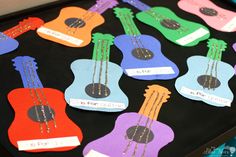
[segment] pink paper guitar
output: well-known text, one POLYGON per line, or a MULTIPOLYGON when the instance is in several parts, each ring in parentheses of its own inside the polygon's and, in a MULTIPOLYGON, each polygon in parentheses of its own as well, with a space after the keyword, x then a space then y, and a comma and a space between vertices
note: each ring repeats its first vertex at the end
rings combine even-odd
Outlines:
POLYGON ((178 6, 182 9, 186 11, 196 15, 203 19, 209 26, 217 30, 224 32, 235 32, 236 30, 236 13, 219 7, 209 0, 181 0, 178 2, 178 6))

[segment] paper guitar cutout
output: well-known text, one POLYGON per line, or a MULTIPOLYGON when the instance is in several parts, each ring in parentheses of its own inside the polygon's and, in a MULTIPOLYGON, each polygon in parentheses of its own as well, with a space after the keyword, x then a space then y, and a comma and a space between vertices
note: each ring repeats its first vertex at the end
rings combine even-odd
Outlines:
POLYGON ((19 45, 18 41, 13 38, 15 38, 26 32, 30 30, 34 30, 39 27, 44 23, 42 19, 35 17, 30 17, 27 19, 22 20, 24 21, 19 22, 19 24, 3 32, 0 32, 0 55, 8 53, 16 49, 19 45))
POLYGON ((217 30, 225 32, 235 32, 236 30, 236 12, 231 11, 221 8, 220 7, 215 5, 214 3, 209 0, 181 0, 178 2, 178 6, 185 11, 196 15, 203 19, 209 26, 217 30))
POLYGON ((123 0, 123 2, 126 2, 137 8, 143 12, 136 14, 137 19, 144 23, 153 27, 160 31, 167 39, 174 43, 178 45, 185 46, 194 46, 198 44, 201 41, 208 39, 210 35, 208 28, 198 23, 185 20, 177 16, 174 12, 167 8, 163 7, 154 7, 152 8, 138 0, 123 0))
POLYGON ((176 80, 175 85, 178 92, 183 96, 190 99, 202 101, 210 105, 218 107, 222 107, 226 106, 230 107, 233 100, 233 94, 228 85, 228 81, 234 74, 234 68, 227 63, 221 61, 222 53, 227 47, 226 43, 222 40, 213 39, 209 39, 208 44, 209 50, 206 57, 200 56, 192 56, 187 59, 187 64, 189 69, 187 73, 176 80))
POLYGON ((159 41, 153 37, 148 35, 144 35, 140 33, 133 20, 133 13, 130 9, 126 8, 114 8, 114 12, 121 22, 127 35, 121 35, 117 36, 114 40, 114 44, 120 49, 123 55, 123 59, 121 63, 121 67, 123 68, 125 74, 133 78, 143 80, 165 80, 174 78, 178 76, 179 70, 177 66, 171 61, 164 56, 161 51, 161 46, 159 41))
POLYGON ((127 108, 128 104, 128 98, 119 87, 118 83, 120 78, 123 73, 121 67, 116 64, 109 61, 110 51, 110 47, 113 43, 114 38, 111 34, 93 33, 93 39, 94 47, 92 60, 88 59, 80 59, 76 60, 71 64, 71 68, 75 78, 72 84, 66 89, 65 94, 65 98, 68 104, 73 107, 86 110, 98 111, 111 112, 116 112, 121 111, 127 108))
POLYGON ((234 51, 236 52, 236 43, 234 43, 233 46, 234 51))
POLYGON ((33 58, 28 56, 20 56, 13 59, 14 65, 16 70, 19 71, 24 85, 24 88, 15 89, 8 94, 8 99, 15 112, 15 116, 14 120, 8 130, 8 134, 10 142, 21 151, 33 152, 56 151, 65 151, 70 150, 76 147, 81 144, 82 138, 82 133, 79 127, 70 120, 67 116, 65 112, 66 103, 62 92, 58 90, 50 88, 44 88, 37 74, 36 70, 37 68, 33 58))
POLYGON ((157 85, 150 85, 145 91, 145 100, 139 112, 138 113, 132 112, 123 114, 118 117, 116 121, 115 126, 112 132, 86 145, 83 151, 83 155, 86 157, 128 157, 135 156, 140 157, 144 156, 149 157, 156 157, 161 148, 162 148, 172 141, 173 141, 174 137, 174 132, 170 127, 163 123, 156 120, 158 116, 163 103, 167 102, 170 92, 167 88, 157 85))
POLYGON ((51 21, 46 23, 41 27, 37 30, 38 35, 43 38, 51 41, 65 45, 71 47, 83 47, 89 44, 91 40, 91 33, 94 28, 104 23, 104 18, 100 15, 108 9, 118 4, 119 3, 115 0, 97 0, 96 4, 89 9, 88 11, 78 7, 67 7, 62 9, 58 17, 55 19, 51 21))

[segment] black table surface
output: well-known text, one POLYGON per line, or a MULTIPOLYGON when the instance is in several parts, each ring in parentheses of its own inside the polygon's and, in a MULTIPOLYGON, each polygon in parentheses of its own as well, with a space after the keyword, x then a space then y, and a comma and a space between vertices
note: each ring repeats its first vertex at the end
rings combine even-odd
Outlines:
MULTIPOLYGON (((91 112, 77 109, 67 106, 66 111, 67 115, 82 129, 84 138, 80 146, 70 151, 62 152, 29 153, 23 152, 19 152, 9 141, 7 131, 14 118, 14 112, 10 104, 7 99, 7 94, 14 89, 24 87, 19 74, 14 68, 11 60, 17 56, 22 56, 27 55, 35 58, 38 66, 38 74, 44 86, 57 89, 63 92, 72 82, 74 78, 72 71, 70 69, 70 65, 74 60, 84 58, 91 59, 94 44, 92 42, 88 46, 81 48, 72 48, 48 41, 39 37, 35 31, 30 31, 16 38, 20 44, 19 48, 11 53, 0 56, 0 92, 1 97, 0 102, 1 106, 0 113, 1 116, 0 121, 0 142, 3 147, 1 151, 7 150, 12 155, 18 157, 81 157, 83 148, 90 142, 109 133, 113 129, 116 118, 122 113, 113 113, 91 112)), ((129 107, 123 112, 137 112, 144 100, 143 93, 147 86, 153 84, 158 84, 167 87, 172 93, 170 99, 163 106, 159 115, 158 120, 170 126, 173 130, 175 134, 174 141, 163 148, 159 153, 159 157, 183 157, 209 141, 230 129, 236 125, 236 100, 234 100, 231 107, 217 108, 198 101, 192 101, 181 96, 174 87, 175 79, 163 81, 158 80, 150 81, 143 81, 130 78, 123 74, 119 82, 120 87, 127 95, 129 99, 129 107)), ((197 46, 191 47, 182 47, 174 44, 165 39, 160 32, 134 19, 142 34, 148 34, 158 39, 161 43, 161 50, 165 56, 177 64, 180 70, 180 76, 186 73, 188 69, 186 63, 187 58, 194 55, 200 55, 205 56, 208 50, 206 41, 200 42, 197 46)), ((15 25, 23 19, 32 16, 40 17, 46 22, 50 21, 56 18, 63 7, 70 6, 75 6, 87 9, 96 2, 93 0, 78 0, 59 4, 52 6, 33 10, 20 14, 12 15, 2 19, 0 25, 0 31, 3 31, 15 25)), ((235 33, 231 33, 219 32, 208 26, 211 33, 211 37, 224 40, 228 43, 228 47, 223 54, 222 60, 234 66, 236 63, 236 54, 232 48, 232 44, 236 42, 235 33)), ((115 16, 111 9, 102 14, 106 21, 103 25, 95 28, 92 32, 110 33, 115 36, 125 34, 119 20, 115 16)), ((196 16, 179 9, 177 5, 177 0, 170 0, 146 1, 142 0, 151 6, 162 6, 167 7, 174 11, 179 17, 200 23, 207 26, 203 20, 196 16)), ((111 46, 111 52, 110 61, 119 64, 122 59, 122 54, 115 46, 111 46)), ((236 10, 233 6, 223 1, 213 0, 214 3, 224 8, 234 11, 236 10)), ((235 93, 236 89, 236 77, 234 76, 229 82, 230 89, 235 93)), ((127 4, 120 2, 119 7, 124 7, 131 8, 134 13, 140 12, 137 9, 127 4)), ((24 129, 30 129, 27 125, 24 129)), ((6 154, 5 156, 11 156, 6 154)))

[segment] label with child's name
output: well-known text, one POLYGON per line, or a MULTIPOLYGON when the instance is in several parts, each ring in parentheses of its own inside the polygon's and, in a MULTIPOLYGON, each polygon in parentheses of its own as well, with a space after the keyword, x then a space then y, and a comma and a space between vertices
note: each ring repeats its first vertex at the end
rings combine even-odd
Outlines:
POLYGON ((91 100, 79 99, 70 99, 70 106, 77 107, 82 107, 97 108, 115 109, 125 109, 126 107, 126 105, 122 103, 113 102, 105 101, 95 101, 91 100))
POLYGON ((69 137, 53 138, 43 139, 27 140, 17 141, 18 149, 20 151, 30 150, 45 149, 56 148, 74 146, 79 146, 80 144, 80 142, 77 136, 71 136, 69 137))
POLYGON ((231 100, 224 98, 216 96, 212 94, 205 93, 204 91, 200 90, 196 90, 190 89, 184 86, 183 86, 180 91, 181 93, 197 97, 201 98, 203 100, 210 101, 221 105, 228 106, 230 107, 231 105, 232 100, 231 100))
POLYGON ((236 16, 231 20, 229 20, 231 21, 227 23, 221 30, 223 31, 230 32, 234 30, 235 30, 236 26, 236 16))
POLYGON ((140 76, 155 75, 160 75, 173 74, 175 73, 173 69, 171 68, 173 67, 155 67, 151 68, 141 68, 129 69, 125 69, 126 72, 128 76, 140 76))
POLYGON ((88 152, 89 153, 84 156, 87 157, 110 157, 106 155, 101 153, 94 150, 91 150, 88 152))
POLYGON ((194 32, 187 35, 175 41, 181 45, 183 45, 183 46, 188 44, 206 35, 207 34, 209 34, 209 31, 203 28, 199 28, 198 30, 194 31, 194 32))
POLYGON ((60 32, 44 27, 41 27, 37 29, 37 32, 41 32, 40 33, 48 35, 64 41, 75 45, 80 46, 83 41, 84 40, 79 39, 74 37, 60 32))

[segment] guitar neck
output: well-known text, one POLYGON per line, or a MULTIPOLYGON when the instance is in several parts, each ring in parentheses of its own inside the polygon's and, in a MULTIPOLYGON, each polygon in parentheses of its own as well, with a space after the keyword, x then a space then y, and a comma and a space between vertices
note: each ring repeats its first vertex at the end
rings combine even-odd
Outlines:
POLYGON ((151 9, 151 7, 144 3, 138 0, 123 0, 123 2, 125 2, 135 7, 141 11, 145 11, 151 9))
POLYGON ((23 34, 28 31, 30 30, 30 26, 28 25, 17 25, 13 27, 3 32, 3 33, 9 37, 14 38, 15 38, 21 35, 22 34, 23 34))
POLYGON ((212 38, 213 39, 209 39, 208 41, 208 45, 209 49, 207 54, 207 58, 218 61, 221 61, 222 57, 222 52, 225 51, 226 47, 227 47, 227 43, 222 40, 220 40, 212 38))
POLYGON ((127 35, 131 35, 136 36, 134 35, 139 35, 141 34, 134 22, 133 17, 133 13, 130 9, 126 8, 116 8, 115 7, 114 12, 119 19, 123 27, 125 32, 127 35))
POLYGON ((100 14, 104 13, 106 10, 115 6, 118 4, 118 1, 114 0, 98 0, 100 1, 96 1, 98 2, 90 8, 88 10, 92 12, 96 12, 100 14))

